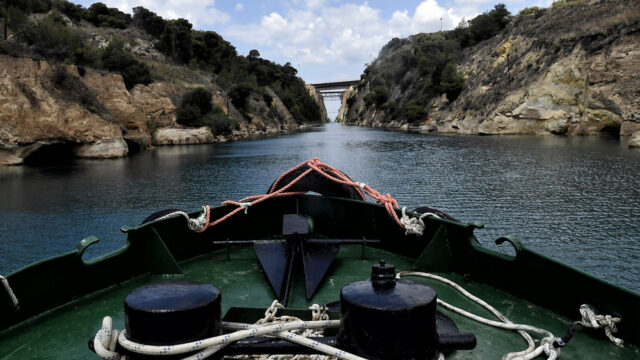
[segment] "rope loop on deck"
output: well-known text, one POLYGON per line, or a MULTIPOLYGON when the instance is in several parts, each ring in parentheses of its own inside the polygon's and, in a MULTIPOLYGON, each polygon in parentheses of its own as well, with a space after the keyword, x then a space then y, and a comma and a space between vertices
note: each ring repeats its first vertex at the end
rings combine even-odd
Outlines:
POLYGON ((326 355, 316 355, 312 359, 323 360, 328 356, 343 360, 367 360, 363 358, 311 339, 305 336, 320 336, 326 327, 340 327, 340 320, 330 320, 326 312, 326 308, 315 304, 309 308, 312 312, 312 317, 319 320, 306 321, 290 316, 284 316, 276 317, 278 309, 285 308, 275 299, 265 312, 265 317, 252 324, 223 322, 223 328, 234 332, 192 342, 173 345, 147 345, 134 342, 128 339, 126 335, 126 330, 119 331, 112 328, 113 322, 111 317, 105 315, 101 328, 94 338, 93 343, 96 354, 104 360, 125 360, 126 357, 115 351, 117 343, 123 348, 134 353, 146 355, 177 355, 197 351, 196 354, 183 358, 183 360, 193 360, 206 358, 217 352, 230 343, 251 337, 262 336, 275 336, 311 348, 326 355))
POLYGON ((617 332, 617 324, 621 322, 620 317, 613 317, 610 315, 597 315, 593 309, 587 304, 580 305, 579 311, 582 317, 580 324, 586 327, 595 329, 604 328, 605 334, 609 340, 619 347, 623 347, 623 340, 612 335, 617 332))
POLYGON ((18 309, 19 302, 7 279, 4 276, 0 275, 0 281, 3 285, 12 302, 14 307, 18 309))
POLYGON ((410 234, 422 236, 425 228, 425 224, 423 220, 425 217, 430 216, 437 218, 441 217, 431 212, 422 213, 419 217, 412 217, 407 215, 406 212, 407 208, 403 206, 402 211, 402 216, 400 220, 404 226, 405 230, 405 236, 410 234))
POLYGON ((94 350, 98 356, 100 356, 102 360, 125 360, 126 356, 120 354, 115 351, 117 343, 118 343, 119 331, 112 328, 113 322, 111 316, 104 316, 102 324, 102 328, 97 333, 93 340, 94 350))
POLYGON ((209 205, 205 205, 207 206, 202 206, 202 212, 199 216, 195 218, 191 218, 186 212, 182 211, 175 211, 161 217, 155 220, 162 220, 177 216, 183 216, 187 221, 187 225, 190 230, 198 232, 204 231, 206 226, 209 221, 209 205))

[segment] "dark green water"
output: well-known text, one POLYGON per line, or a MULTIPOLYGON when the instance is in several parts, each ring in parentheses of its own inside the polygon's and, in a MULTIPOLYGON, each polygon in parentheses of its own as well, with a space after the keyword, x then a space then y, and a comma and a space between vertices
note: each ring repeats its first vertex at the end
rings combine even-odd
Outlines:
POLYGON ((168 207, 193 209, 205 204, 217 204, 226 199, 236 200, 248 195, 264 193, 273 180, 284 171, 307 159, 316 157, 341 169, 355 180, 365 182, 381 192, 389 192, 404 206, 411 208, 426 205, 437 207, 464 221, 484 222, 488 227, 475 233, 484 245, 503 235, 515 234, 529 247, 629 288, 640 290, 640 151, 629 149, 617 139, 594 137, 510 137, 432 136, 383 131, 330 124, 312 131, 278 138, 211 145, 165 147, 117 160, 77 160, 70 164, 53 166, 0 168, 0 274, 6 274, 36 260, 72 250, 83 237, 96 234, 102 241, 87 252, 92 256, 121 247, 126 237, 118 231, 121 225, 138 223, 150 213, 168 207))

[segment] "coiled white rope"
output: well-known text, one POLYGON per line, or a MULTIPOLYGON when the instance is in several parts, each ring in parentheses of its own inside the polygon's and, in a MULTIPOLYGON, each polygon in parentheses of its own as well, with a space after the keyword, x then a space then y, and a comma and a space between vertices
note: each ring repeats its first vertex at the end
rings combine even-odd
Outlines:
POLYGON ((207 211, 205 205, 202 208, 202 213, 196 218, 190 218, 186 212, 182 211, 175 211, 154 220, 162 220, 170 218, 177 216, 183 216, 187 221, 188 228, 193 231, 202 231, 207 224, 207 211))
POLYGON ((586 327, 595 329, 604 328, 606 336, 615 344, 620 347, 623 347, 623 340, 612 335, 617 332, 617 323, 621 322, 620 317, 613 317, 609 315, 597 315, 594 310, 584 303, 579 310, 582 317, 580 324, 586 327))
POLYGON ((423 219, 428 216, 432 216, 437 218, 441 218, 434 213, 428 212, 422 214, 418 217, 411 217, 406 214, 407 207, 402 207, 402 216, 400 219, 401 223, 405 226, 405 235, 413 234, 419 236, 423 235, 424 230, 425 226, 423 219))
MULTIPOLYGON (((182 360, 199 360, 210 356, 232 342, 255 336, 275 336, 311 348, 335 358, 345 360, 367 360, 360 357, 322 343, 312 340, 307 336, 320 336, 326 328, 340 326, 340 320, 329 320, 326 309, 315 304, 309 308, 312 312, 312 321, 303 321, 295 317, 287 316, 276 317, 278 309, 285 308, 275 299, 265 312, 265 317, 252 324, 223 322, 222 328, 236 332, 183 344, 160 346, 138 344, 126 338, 126 331, 112 330, 112 317, 106 316, 103 320, 102 327, 97 333, 94 339, 94 351, 104 360, 123 360, 127 358, 115 351, 117 342, 124 348, 132 352, 148 355, 176 355, 201 350, 194 355, 185 358, 182 360)), ((488 310, 501 321, 487 319, 458 308, 438 298, 436 303, 461 315, 489 326, 516 331, 528 342, 528 348, 522 351, 505 354, 501 360, 531 360, 544 353, 548 360, 554 360, 559 357, 561 350, 556 344, 564 342, 547 330, 524 324, 515 324, 496 309, 449 279, 436 275, 422 272, 404 271, 395 275, 399 279, 406 276, 417 276, 440 281, 454 288, 468 298, 488 310), (528 331, 544 336, 537 347, 528 331)), ((579 308, 583 319, 578 323, 589 328, 604 328, 608 338, 618 346, 623 347, 623 340, 612 336, 617 330, 616 325, 622 319, 608 315, 598 315, 588 305, 583 305, 579 308)), ((269 360, 298 360, 299 356, 285 355, 269 356, 269 360)), ((303 358, 314 360, 326 360, 327 356, 319 355, 303 356, 303 358)), ((444 353, 438 353, 438 360, 444 360, 444 353)))
MULTIPOLYGON (((365 360, 365 359, 341 350, 294 333, 296 331, 307 333, 310 330, 323 330, 330 327, 339 327, 340 320, 329 320, 327 315, 319 305, 311 306, 312 316, 322 320, 302 321, 293 317, 275 317, 277 310, 283 306, 275 300, 265 313, 265 317, 258 322, 264 323, 255 325, 223 322, 223 327, 232 330, 236 330, 235 332, 197 341, 175 345, 158 346, 135 343, 126 337, 126 330, 118 331, 112 329, 112 319, 108 316, 103 319, 103 325, 94 338, 94 348, 97 354, 104 360, 124 360, 124 357, 115 351, 117 341, 123 348, 135 353, 147 355, 177 355, 196 351, 200 352, 183 359, 188 360, 203 359, 215 353, 230 343, 250 337, 267 335, 276 336, 298 344, 312 348, 317 351, 342 360, 365 360), (285 322, 268 323, 276 320, 285 322)), ((312 332, 310 334, 316 335, 318 333, 312 332)))
POLYGON ((546 330, 529 325, 521 324, 515 324, 510 321, 501 313, 496 309, 481 299, 470 293, 459 285, 452 281, 443 277, 437 275, 421 272, 406 271, 397 273, 397 279, 406 276, 418 276, 433 279, 444 283, 454 288, 467 297, 491 312, 501 321, 490 320, 468 312, 452 305, 438 298, 437 300, 438 304, 461 315, 490 326, 517 331, 528 343, 528 348, 519 352, 509 353, 503 356, 502 360, 523 359, 532 359, 544 352, 548 355, 548 360, 555 360, 559 355, 561 350, 550 346, 556 339, 552 333, 546 330), (532 338, 526 331, 534 332, 545 336, 540 345, 536 348, 532 338))
POLYGON ((14 306, 18 308, 19 303, 17 298, 10 285, 8 281, 4 276, 0 275, 0 280, 2 283, 14 306))

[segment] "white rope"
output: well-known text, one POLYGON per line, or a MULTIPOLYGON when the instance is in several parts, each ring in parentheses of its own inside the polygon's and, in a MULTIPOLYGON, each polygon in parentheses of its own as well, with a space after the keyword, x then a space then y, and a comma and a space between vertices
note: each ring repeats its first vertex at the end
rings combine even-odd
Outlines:
MULTIPOLYGON (((112 329, 112 319, 108 316, 103 319, 103 325, 94 338, 94 348, 97 354, 104 360, 124 360, 125 357, 115 351, 117 342, 124 348, 135 353, 147 355, 177 355, 189 352, 200 351, 195 354, 185 358, 182 360, 199 360, 212 355, 230 343, 250 337, 268 335, 274 336, 305 346, 312 348, 319 352, 341 360, 367 360, 344 351, 305 337, 305 335, 312 336, 320 336, 325 328, 332 327, 339 327, 340 320, 329 320, 326 309, 315 304, 311 307, 313 321, 305 321, 289 316, 276 317, 277 310, 284 307, 276 300, 265 310, 265 316, 254 325, 247 324, 223 322, 223 328, 236 331, 232 333, 183 344, 160 346, 146 345, 133 342, 126 337, 126 330, 118 331, 112 329), (303 335, 299 335, 294 332, 302 332, 303 335)), ((315 360, 327 359, 327 356, 315 355, 310 359, 315 360)))
POLYGON ((429 212, 421 214, 419 217, 411 217, 406 214, 406 207, 402 207, 402 216, 400 220, 403 225, 404 225, 405 229, 405 235, 413 234, 419 236, 423 235, 424 230, 425 226, 423 219, 428 216, 437 217, 435 218, 440 218, 439 216, 433 213, 429 212))
MULTIPOLYGON (((196 218, 190 218, 186 212, 182 211, 175 211, 154 220, 163 220, 177 216, 183 216, 187 220, 188 224, 188 228, 193 231, 202 231, 208 223, 206 218, 207 214, 206 206, 202 206, 202 213, 196 218)), ((246 207, 245 210, 246 213, 246 207)))
POLYGON ((243 209, 245 214, 248 214, 248 208, 254 204, 251 202, 239 202, 240 207, 243 209))
POLYGON ((121 355, 115 351, 119 333, 119 331, 112 329, 113 322, 111 316, 104 316, 102 324, 102 328, 99 330, 94 338, 94 349, 97 355, 101 357, 102 360, 123 360, 127 357, 121 355))
POLYGON ((398 278, 405 276, 416 276, 428 278, 440 281, 454 288, 467 297, 480 305, 489 311, 498 318, 501 322, 487 319, 458 308, 438 298, 437 300, 438 304, 448 309, 471 319, 487 325, 505 329, 517 331, 527 342, 529 346, 526 350, 514 353, 509 353, 503 356, 502 360, 523 359, 532 359, 544 352, 548 355, 548 360, 555 360, 559 355, 561 350, 548 345, 549 341, 553 343, 556 339, 552 333, 546 330, 529 325, 523 324, 514 324, 496 309, 481 299, 470 293, 459 285, 452 281, 443 277, 432 274, 420 272, 404 271, 406 272, 400 272, 395 276, 398 278), (545 336, 540 345, 536 348, 534 343, 527 331, 534 332, 545 336))
POLYGON ((0 280, 2 283, 14 306, 18 307, 19 302, 8 281, 4 276, 0 275, 0 280))
POLYGON ((581 305, 579 310, 582 317, 580 324, 586 327, 597 329, 600 328, 604 328, 606 336, 615 344, 620 347, 623 347, 623 340, 612 335, 617 332, 617 323, 621 322, 620 317, 613 317, 609 315, 598 315, 587 304, 581 305))

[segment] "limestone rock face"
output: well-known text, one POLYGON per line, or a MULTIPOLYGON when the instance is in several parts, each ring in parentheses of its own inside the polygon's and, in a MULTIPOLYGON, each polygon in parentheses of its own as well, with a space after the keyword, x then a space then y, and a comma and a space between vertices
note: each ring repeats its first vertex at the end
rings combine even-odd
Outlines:
POLYGON ((83 82, 87 85, 88 88, 95 92, 96 96, 109 111, 116 121, 122 124, 128 129, 146 129, 145 117, 142 111, 137 107, 134 99, 125 86, 122 76, 118 74, 97 72, 99 71, 88 70, 82 78, 83 82))
POLYGON ((73 150, 75 156, 81 158, 113 158, 124 157, 129 153, 128 147, 125 141, 121 139, 115 140, 103 140, 90 144, 83 144, 76 147, 73 150))
POLYGON ((154 143, 157 145, 168 145, 191 144, 197 144, 210 143, 214 142, 214 135, 208 127, 202 127, 200 128, 179 129, 177 128, 162 128, 157 130, 154 143))
POLYGON ((156 126, 171 126, 175 125, 175 110, 176 108, 170 98, 162 96, 152 89, 154 88, 139 84, 132 89, 130 93, 133 100, 133 104, 139 112, 141 112, 145 122, 150 120, 154 122, 156 126))
POLYGON ((640 131, 636 131, 631 137, 628 144, 629 147, 635 147, 640 148, 640 131))
POLYGON ((328 117, 326 107, 325 107, 323 98, 319 91, 313 86, 309 84, 306 84, 305 87, 320 109, 323 121, 323 122, 327 122, 331 120, 328 117))
POLYGON ((457 69, 465 76, 465 88, 455 100, 444 103, 439 96, 424 100, 424 112, 433 119, 432 124, 416 118, 410 124, 404 117, 407 104, 417 96, 413 89, 419 89, 420 82, 428 81, 417 76, 417 66, 406 66, 401 77, 392 65, 420 44, 413 44, 413 37, 392 40, 365 72, 362 83, 345 93, 345 99, 353 97, 350 109, 343 104, 337 121, 356 125, 388 127, 421 131, 432 128, 444 133, 499 135, 518 134, 547 135, 551 134, 584 135, 619 132, 621 136, 628 136, 640 128, 640 5, 637 1, 622 0, 614 2, 575 2, 565 7, 548 8, 536 17, 518 16, 498 35, 463 50, 457 69), (389 92, 389 99, 381 106, 364 106, 364 99, 373 91, 374 83, 385 87, 389 92))
POLYGON ((636 122, 626 121, 622 123, 620 130, 620 136, 629 136, 638 131, 640 131, 640 123, 636 122))
MULTIPOLYGON (((43 141, 78 143, 94 143, 101 140, 122 140, 122 132, 118 124, 102 118, 68 96, 52 80, 54 70, 48 62, 0 55, 0 148, 4 149, 5 156, 15 156, 22 159, 19 151, 23 146, 43 141)), ((69 76, 74 76, 73 69, 69 69, 69 76)), ((12 162, 19 161, 15 158, 12 162)))

